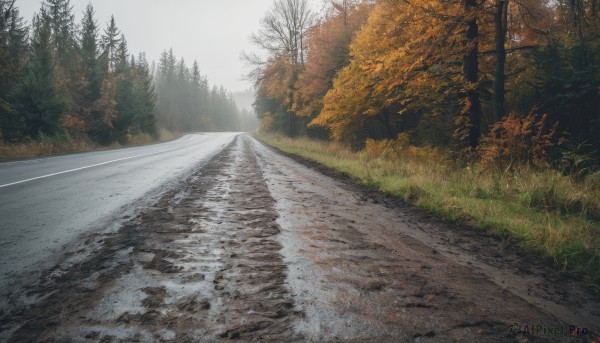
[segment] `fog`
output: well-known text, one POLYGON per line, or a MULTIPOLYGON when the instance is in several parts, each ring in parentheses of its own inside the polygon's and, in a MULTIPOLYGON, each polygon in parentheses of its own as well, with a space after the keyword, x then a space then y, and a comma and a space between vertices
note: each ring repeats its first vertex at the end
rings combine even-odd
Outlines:
MULTIPOLYGON (((196 59, 199 63, 202 73, 206 75, 211 83, 222 85, 231 92, 238 92, 246 90, 251 87, 251 83, 242 78, 247 71, 239 57, 241 52, 255 49, 249 41, 250 34, 258 30, 259 22, 271 5, 272 0, 221 0, 217 1, 195 0, 96 0, 91 2, 96 10, 96 17, 101 28, 105 27, 111 15, 114 15, 117 25, 127 39, 130 52, 136 55, 140 52, 145 52, 149 60, 158 61, 161 51, 172 47, 177 56, 182 56, 189 65, 196 59)), ((17 0, 16 5, 29 23, 34 13, 38 12, 41 5, 41 0, 17 0)), ((89 0, 71 0, 78 24, 89 0)))

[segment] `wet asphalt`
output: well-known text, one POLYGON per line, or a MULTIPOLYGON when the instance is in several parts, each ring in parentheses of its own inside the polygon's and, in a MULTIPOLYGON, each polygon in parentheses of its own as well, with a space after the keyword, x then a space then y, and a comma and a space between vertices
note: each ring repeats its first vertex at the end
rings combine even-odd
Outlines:
POLYGON ((0 162, 0 288, 7 287, 21 278, 31 276, 52 265, 66 246, 80 236, 95 230, 104 230, 118 223, 117 216, 124 216, 128 209, 152 200, 165 188, 176 184, 194 168, 207 161, 231 142, 237 133, 204 133, 186 135, 174 141, 147 146, 16 161, 0 162))

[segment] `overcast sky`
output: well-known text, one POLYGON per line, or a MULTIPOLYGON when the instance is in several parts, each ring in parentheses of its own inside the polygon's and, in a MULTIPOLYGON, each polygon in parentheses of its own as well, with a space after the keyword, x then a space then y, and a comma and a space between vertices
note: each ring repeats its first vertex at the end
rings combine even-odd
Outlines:
MULTIPOLYGON (((196 58, 203 74, 207 75, 210 82, 214 84, 221 84, 231 91, 243 91, 251 86, 249 82, 242 80, 245 69, 239 58, 241 51, 251 51, 255 49, 249 42, 249 35, 258 30, 259 22, 271 6, 273 0, 92 0, 100 26, 104 28, 113 14, 117 24, 125 35, 132 53, 146 52, 148 59, 158 61, 161 52, 166 48, 172 47, 177 57, 184 57, 189 66, 196 58)), ((17 0, 16 4, 20 9, 23 17, 30 23, 33 13, 39 11, 41 0, 17 0)), ((89 0, 71 0, 78 24, 89 0)), ((316 3, 321 1, 312 0, 316 3)))

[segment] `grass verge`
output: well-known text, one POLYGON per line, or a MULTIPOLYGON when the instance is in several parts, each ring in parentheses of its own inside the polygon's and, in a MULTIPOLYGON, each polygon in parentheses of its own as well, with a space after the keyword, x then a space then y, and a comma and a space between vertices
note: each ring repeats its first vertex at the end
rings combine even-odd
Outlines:
POLYGON ((340 144, 313 140, 305 138, 292 139, 285 137, 260 134, 255 136, 261 141, 282 151, 314 161, 347 174, 366 185, 376 187, 387 194, 399 197, 447 220, 494 232, 500 235, 512 237, 524 248, 553 258, 558 268, 578 273, 595 292, 600 292, 600 201, 600 185, 593 180, 578 182, 553 170, 530 171, 515 175, 481 171, 453 166, 444 155, 433 149, 409 147, 400 153, 376 152, 368 151, 354 152, 340 144))
POLYGON ((108 146, 101 146, 86 137, 75 138, 71 137, 66 140, 58 140, 50 138, 46 138, 39 141, 33 141, 25 143, 13 144, 5 144, 0 139, 0 160, 7 160, 64 154, 106 150, 124 147, 138 146, 174 140, 181 136, 181 134, 176 133, 165 130, 161 130, 159 139, 157 140, 147 134, 134 135, 129 137, 127 145, 122 145, 118 143, 114 143, 108 146))

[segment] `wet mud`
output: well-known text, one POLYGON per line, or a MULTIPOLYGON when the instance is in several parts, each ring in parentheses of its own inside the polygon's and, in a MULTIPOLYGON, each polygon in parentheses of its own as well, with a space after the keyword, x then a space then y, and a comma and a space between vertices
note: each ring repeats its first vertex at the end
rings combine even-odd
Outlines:
POLYGON ((154 206, 140 209, 132 218, 127 218, 118 231, 90 235, 56 267, 45 272, 38 283, 13 292, 3 292, 0 310, 0 341, 27 342, 435 342, 596 342, 600 315, 600 301, 570 274, 556 273, 554 267, 518 250, 509 242, 478 231, 449 225, 401 202, 382 195, 308 161, 287 157, 242 134, 234 142, 174 189, 166 192, 154 206), (518 333, 516 325, 525 330, 530 325, 556 328, 573 325, 588 330, 579 336, 518 333))
POLYGON ((273 201, 247 140, 238 139, 178 188, 168 192, 153 207, 143 209, 116 233, 89 237, 86 246, 97 246, 85 261, 68 266, 60 265, 48 272, 43 283, 27 292, 42 300, 32 305, 6 311, 1 318, 0 324, 7 340, 17 342, 215 342, 233 339, 252 341, 285 341, 298 339, 292 328, 293 319, 302 314, 295 309, 294 301, 285 285, 287 269, 280 254, 281 246, 274 238, 279 232, 273 201))

